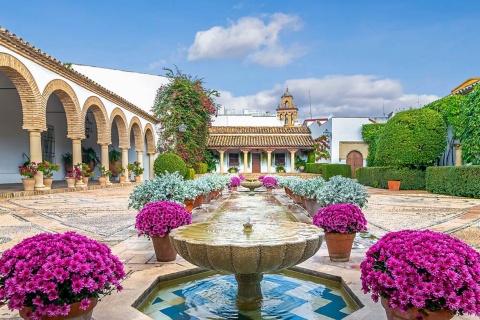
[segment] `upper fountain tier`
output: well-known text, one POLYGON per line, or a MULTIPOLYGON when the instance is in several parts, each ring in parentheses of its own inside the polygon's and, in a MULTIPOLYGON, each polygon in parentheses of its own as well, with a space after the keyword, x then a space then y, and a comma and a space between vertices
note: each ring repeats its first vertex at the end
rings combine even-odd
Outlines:
POLYGON ((244 232, 243 226, 235 224, 213 222, 188 225, 170 231, 170 238, 178 254, 191 263, 204 268, 236 274, 249 274, 271 272, 287 268, 303 262, 315 254, 323 242, 324 234, 317 226, 294 222, 262 223, 253 224, 252 231, 244 232))

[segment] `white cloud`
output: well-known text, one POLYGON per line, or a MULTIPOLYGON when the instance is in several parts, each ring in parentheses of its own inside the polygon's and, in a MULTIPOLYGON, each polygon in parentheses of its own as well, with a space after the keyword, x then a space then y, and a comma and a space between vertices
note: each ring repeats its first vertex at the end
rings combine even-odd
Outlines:
POLYGON ((309 92, 310 90, 312 117, 316 118, 334 116, 353 116, 372 117, 381 116, 392 111, 399 111, 405 109, 420 107, 439 98, 435 95, 423 94, 408 94, 403 92, 403 87, 398 80, 370 75, 333 75, 320 78, 292 79, 276 85, 272 89, 259 92, 253 95, 236 97, 231 93, 224 91, 217 100, 218 103, 225 105, 225 108, 234 109, 236 113, 240 113, 244 109, 269 111, 274 112, 281 101, 281 97, 287 86, 294 97, 294 103, 299 109, 299 118, 302 120, 310 117, 310 105, 309 92))
POLYGON ((158 69, 156 68, 162 67, 166 65, 166 61, 162 59, 161 60, 155 61, 149 64, 148 69, 151 70, 158 69))
POLYGON ((301 22, 298 16, 278 13, 264 17, 269 20, 267 24, 261 19, 257 17, 242 17, 236 22, 231 22, 229 27, 216 26, 206 31, 201 31, 197 32, 194 42, 188 50, 188 60, 240 59, 266 66, 274 67, 278 67, 286 65, 290 63, 296 58, 304 54, 306 50, 295 44, 286 47, 281 45, 279 37, 281 32, 286 31, 298 31, 301 27, 301 22))

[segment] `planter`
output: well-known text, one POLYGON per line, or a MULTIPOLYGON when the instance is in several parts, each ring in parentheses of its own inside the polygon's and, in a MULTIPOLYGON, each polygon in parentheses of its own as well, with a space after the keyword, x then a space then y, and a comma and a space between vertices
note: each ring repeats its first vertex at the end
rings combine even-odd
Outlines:
POLYGON ((325 233, 325 240, 331 261, 338 262, 344 262, 349 261, 351 251, 356 233, 343 234, 341 233, 325 233))
POLYGON ((67 183, 67 188, 75 188, 75 183, 76 179, 74 178, 65 178, 65 179, 67 183))
POLYGON ((205 196, 205 194, 203 197, 202 204, 209 204, 212 198, 212 192, 210 193, 209 194, 205 196))
POLYGON ((400 187, 401 181, 388 181, 388 189, 392 191, 399 191, 400 189, 400 187))
POLYGON ((292 194, 292 198, 294 202, 298 204, 302 204, 303 201, 302 196, 296 195, 297 194, 292 194))
POLYGON ((231 191, 237 191, 237 187, 232 187, 228 189, 231 191))
POLYGON ((105 176, 101 176, 99 177, 98 178, 98 179, 100 186, 106 186, 107 177, 105 176))
POLYGON ((22 178, 22 182, 24 187, 24 191, 34 191, 35 182, 35 178, 22 178))
POLYGON ((201 195, 197 196, 197 197, 194 201, 194 208, 200 207, 202 205, 204 196, 203 195, 202 193, 201 195))
POLYGON ((134 181, 136 182, 140 182, 140 176, 134 176, 134 181))
POLYGON ((117 160, 116 162, 109 162, 109 169, 112 173, 113 178, 114 177, 117 177, 119 174, 117 170, 117 167, 121 165, 121 160, 117 160))
POLYGON ((66 173, 70 173, 73 172, 73 164, 71 163, 67 163, 69 164, 65 164, 65 167, 66 173))
POLYGON ((310 216, 312 216, 316 214, 322 207, 323 206, 314 199, 306 199, 305 202, 306 209, 310 216))
POLYGON ((171 243, 168 234, 163 237, 155 236, 151 236, 152 241, 157 261, 165 262, 174 261, 176 258, 177 253, 171 243))
MULTIPOLYGON (((417 319, 416 315, 418 314, 418 308, 409 308, 406 312, 402 312, 401 310, 389 307, 388 304, 388 299, 381 297, 381 303, 385 310, 386 315, 388 320, 413 320, 417 319)), ((453 313, 449 310, 437 310, 439 311, 432 312, 426 311, 428 316, 425 316, 424 319, 433 320, 447 320, 453 318, 453 313)))
POLYGON ((272 188, 267 188, 267 193, 272 193, 273 188, 272 190, 272 188))
POLYGON ((85 185, 86 186, 87 186, 89 181, 89 177, 84 177, 83 176, 82 181, 85 185))
POLYGON ((53 182, 53 178, 51 177, 44 177, 43 179, 43 183, 45 187, 45 189, 50 190, 53 182))
POLYGON ((126 181, 126 177, 122 175, 122 176, 119 177, 119 182, 121 183, 125 183, 126 181))
MULTIPOLYGON (((73 320, 90 320, 92 316, 93 310, 96 305, 98 300, 95 298, 91 298, 89 307, 86 310, 80 309, 80 302, 77 302, 70 304, 70 312, 66 315, 62 315, 51 317, 42 317, 42 320, 62 320, 66 319, 73 320)), ((31 312, 31 308, 25 307, 19 311, 19 315, 24 319, 28 318, 24 315, 29 309, 31 312)))
POLYGON ((305 170, 305 166, 299 166, 298 168, 300 172, 303 172, 305 170))
POLYGON ((194 200, 189 199, 185 199, 184 202, 187 211, 192 212, 192 211, 194 207, 194 200))
POLYGON ((301 206, 306 209, 306 200, 305 196, 300 197, 302 198, 302 201, 301 206))
POLYGON ((285 188, 285 193, 290 196, 292 197, 293 195, 292 191, 288 188, 285 188))

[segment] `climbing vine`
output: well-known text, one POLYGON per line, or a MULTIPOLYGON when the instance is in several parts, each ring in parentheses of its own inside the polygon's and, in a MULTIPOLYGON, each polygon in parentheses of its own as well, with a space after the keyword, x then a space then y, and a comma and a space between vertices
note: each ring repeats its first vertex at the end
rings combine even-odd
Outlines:
POLYGON ((330 159, 330 155, 329 151, 330 147, 329 142, 330 142, 327 136, 323 135, 314 140, 314 148, 315 160, 317 161, 323 159, 330 159))
POLYGON ((480 164, 480 89, 478 85, 472 92, 467 95, 465 100, 462 104, 462 110, 459 121, 460 130, 458 135, 461 142, 462 150, 462 162, 466 164, 469 163, 475 165, 480 164))
POLYGON ((364 124, 362 127, 362 138, 368 145, 368 155, 366 161, 368 166, 377 166, 375 159, 376 147, 377 139, 381 132, 385 124, 381 123, 372 123, 370 124, 364 124))
POLYGON ((214 97, 219 97, 218 91, 205 89, 203 85, 203 80, 184 74, 176 67, 175 71, 167 68, 164 69, 169 82, 158 89, 152 110, 158 119, 161 128, 159 136, 158 149, 159 153, 170 152, 175 153, 185 161, 188 167, 191 167, 197 163, 204 161, 206 145, 208 137, 208 129, 211 124, 211 115, 215 114, 217 110, 217 106, 214 101, 214 97), (179 127, 183 123, 186 127, 186 132, 180 132, 179 127))
POLYGON ((437 100, 431 103, 426 105, 425 107, 436 111, 442 116, 446 124, 452 126, 454 134, 458 134, 460 130, 460 117, 462 110, 462 104, 467 100, 467 96, 461 95, 452 95, 437 100))

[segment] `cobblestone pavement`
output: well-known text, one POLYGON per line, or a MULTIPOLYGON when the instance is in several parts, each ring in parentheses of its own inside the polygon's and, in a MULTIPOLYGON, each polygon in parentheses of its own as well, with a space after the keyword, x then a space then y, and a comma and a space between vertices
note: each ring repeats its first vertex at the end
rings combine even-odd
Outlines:
MULTIPOLYGON (((6 199, 0 199, 0 254, 25 238, 44 232, 57 232, 74 231, 104 243, 111 247, 113 251, 124 263, 130 278, 136 271, 155 269, 164 272, 175 272, 193 267, 179 256, 173 263, 160 263, 156 261, 150 241, 144 237, 138 238, 134 227, 136 210, 128 209, 128 199, 133 187, 112 188, 6 199)), ((369 223, 369 232, 357 234, 350 261, 345 263, 334 263, 329 260, 325 243, 316 255, 301 265, 310 266, 323 265, 357 271, 367 249, 385 233, 405 229, 422 229, 427 228, 458 237, 478 250, 480 249, 480 200, 430 194, 423 192, 397 192, 368 188, 370 195, 368 207, 363 210, 369 223)), ((225 192, 223 197, 207 206, 194 210, 194 221, 201 221, 208 217, 229 195, 225 192)), ((296 214, 303 210, 292 202, 282 190, 275 190, 275 194, 280 201, 296 214)), ((3 306, 0 310, 0 319, 18 319, 18 312, 11 312, 3 306)), ((97 319, 114 319, 101 316, 95 311, 93 316, 97 319)), ((476 319, 464 316, 453 319, 476 319)))

